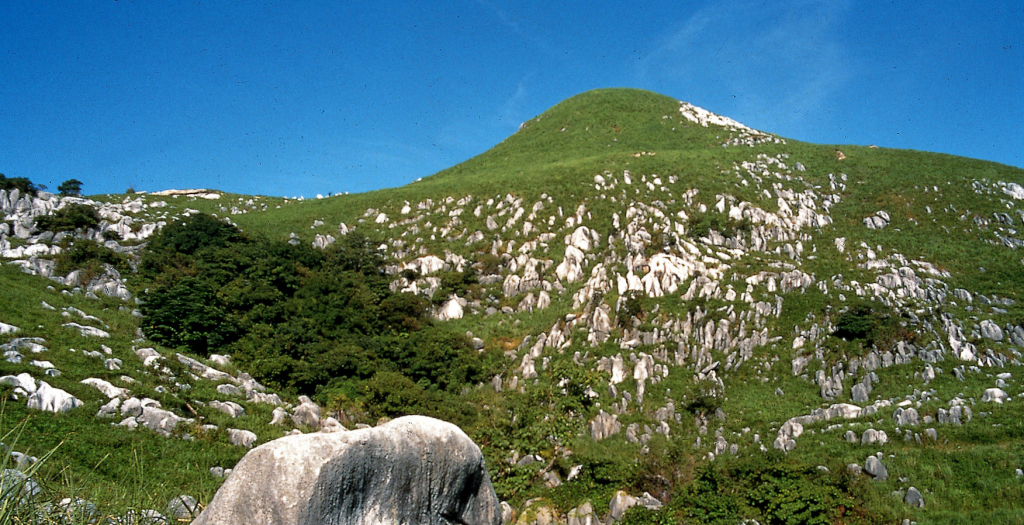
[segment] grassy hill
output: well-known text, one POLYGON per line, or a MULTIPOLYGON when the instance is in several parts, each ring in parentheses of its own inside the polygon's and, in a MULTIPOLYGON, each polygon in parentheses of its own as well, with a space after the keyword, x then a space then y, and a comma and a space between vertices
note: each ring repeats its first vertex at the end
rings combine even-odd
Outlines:
POLYGON ((264 443, 296 425, 269 425, 273 406, 239 398, 247 414, 234 420, 204 406, 227 399, 210 381, 188 379, 189 390, 174 389, 188 371, 148 372, 134 351, 151 346, 173 364, 178 349, 151 330, 137 340, 136 327, 156 325, 131 313, 132 301, 83 298, 74 285, 20 273, 14 263, 41 273, 39 260, 62 260, 85 237, 102 239, 104 231, 137 232, 107 246, 129 252, 119 274, 134 298, 193 277, 210 288, 210 301, 236 329, 207 351, 234 356, 229 373, 240 383, 243 370, 281 396, 292 413, 305 393, 348 428, 405 413, 425 413, 453 420, 482 446, 499 495, 525 524, 547 515, 562 523, 589 503, 598 518, 610 512, 622 523, 888 523, 1024 522, 1024 459, 1020 352, 1024 343, 1024 240, 1024 169, 928 152, 845 145, 818 145, 777 137, 661 95, 633 89, 605 89, 576 95, 523 124, 519 131, 487 152, 406 187, 310 200, 224 194, 93 196, 83 204, 99 209, 104 219, 67 239, 61 253, 25 254, 27 247, 57 245, 38 231, 19 239, 14 223, 35 224, 57 206, 38 203, 38 213, 8 212, 0 321, 22 329, 2 337, 42 336, 60 376, 48 379, 28 363, 0 363, 0 376, 27 372, 73 394, 87 405, 64 414, 44 414, 9 400, 2 419, 38 456, 64 440, 39 474, 53 493, 151 508, 182 492, 207 502, 220 481, 206 474, 210 466, 230 467, 246 449, 229 444, 227 427, 249 429, 264 443), (141 427, 132 433, 93 416, 106 399, 79 381, 97 376, 123 387, 121 375, 135 376, 133 390, 194 421, 169 440, 141 427), (168 243, 146 225, 196 222, 198 212, 227 220, 243 232, 225 244, 167 253, 155 263, 145 255, 168 243), (68 349, 90 345, 65 327, 69 305, 100 318, 112 336, 107 345, 131 372, 112 372, 68 349), (373 330, 331 331, 320 317, 350 297, 372 297, 361 308, 373 330), (344 254, 363 253, 353 246, 379 247, 384 270, 350 274, 344 254), (391 350, 408 337, 444 343, 456 352, 443 359, 391 350), (612 501, 618 491, 659 500, 644 500, 621 516, 612 501), (257 293, 280 272, 296 276, 274 294, 257 293), (265 273, 246 253, 272 253, 278 269, 265 273), (347 364, 346 359, 370 360, 386 374, 347 364), (872 456, 888 470, 885 479, 869 473, 872 456), (194 430, 202 421, 217 425, 210 435, 194 430), (453 380, 452 363, 471 371, 453 380), (111 497, 119 489, 146 498, 111 497))

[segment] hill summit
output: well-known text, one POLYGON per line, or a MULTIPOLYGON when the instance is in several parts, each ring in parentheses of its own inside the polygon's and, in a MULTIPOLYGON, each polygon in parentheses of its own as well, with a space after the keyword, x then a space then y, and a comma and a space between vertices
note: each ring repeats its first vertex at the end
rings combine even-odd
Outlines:
POLYGON ((720 116, 690 104, 644 90, 618 88, 593 90, 570 98, 522 124, 517 132, 490 150, 435 176, 440 179, 457 174, 471 173, 478 177, 499 177, 511 171, 518 175, 543 177, 551 172, 590 165, 595 167, 622 157, 651 151, 680 153, 720 146, 724 143, 735 145, 767 142, 782 143, 782 139, 750 128, 731 119, 720 116))

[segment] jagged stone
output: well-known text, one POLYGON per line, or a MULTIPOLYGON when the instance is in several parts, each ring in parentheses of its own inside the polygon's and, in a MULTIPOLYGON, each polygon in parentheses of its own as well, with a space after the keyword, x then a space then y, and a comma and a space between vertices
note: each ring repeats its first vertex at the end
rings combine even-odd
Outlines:
POLYGON ((567 515, 567 525, 599 525, 600 521, 594 512, 591 502, 587 501, 578 507, 571 509, 567 515))
POLYGON ((912 407, 906 408, 898 408, 893 412, 893 417, 897 426, 915 426, 920 423, 920 419, 918 411, 912 407))
POLYGON ((594 441, 599 441, 620 432, 621 426, 617 419, 616 415, 607 414, 602 409, 597 416, 590 422, 590 430, 591 436, 594 441))
POLYGON ((870 428, 865 430, 860 440, 862 445, 883 445, 887 443, 888 437, 886 433, 882 430, 877 430, 870 428))
POLYGON ((990 320, 983 320, 980 324, 980 329, 982 337, 998 342, 1003 340, 1004 335, 1000 327, 990 320))
POLYGON ((216 391, 221 394, 225 395, 241 397, 243 394, 241 390, 237 386, 230 384, 221 384, 216 387, 216 391))
POLYGON ((283 425, 287 421, 288 415, 286 410, 282 407, 276 407, 272 413, 272 419, 269 424, 272 425, 283 425))
POLYGON ((245 415, 245 411, 243 407, 237 403, 229 401, 223 402, 216 400, 209 402, 209 407, 224 413, 228 415, 232 418, 240 417, 245 415))
MULTIPOLYGON (((166 437, 170 436, 176 428, 177 424, 185 420, 172 412, 152 406, 143 405, 141 414, 135 417, 136 422, 166 437)), ((123 410, 124 405, 122 405, 122 414, 123 410)))

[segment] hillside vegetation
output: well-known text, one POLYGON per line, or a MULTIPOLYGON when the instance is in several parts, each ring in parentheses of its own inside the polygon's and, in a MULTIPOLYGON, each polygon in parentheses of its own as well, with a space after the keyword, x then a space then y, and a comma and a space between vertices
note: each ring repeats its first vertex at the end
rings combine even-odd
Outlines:
POLYGON ((0 189, 5 223, 0 228, 0 312, 2 422, 11 462, 34 455, 41 500, 69 510, 80 497, 99 506, 93 515, 141 516, 186 493, 203 506, 247 448, 292 432, 343 431, 405 414, 427 414, 457 423, 481 446, 508 519, 517 523, 813 523, 1023 523, 1024 512, 1024 418, 1021 358, 1024 336, 1024 170, 972 159, 868 146, 810 144, 775 136, 668 97, 638 90, 610 89, 578 94, 534 118, 489 152, 402 188, 305 200, 237 195, 208 190, 80 197, 0 189))

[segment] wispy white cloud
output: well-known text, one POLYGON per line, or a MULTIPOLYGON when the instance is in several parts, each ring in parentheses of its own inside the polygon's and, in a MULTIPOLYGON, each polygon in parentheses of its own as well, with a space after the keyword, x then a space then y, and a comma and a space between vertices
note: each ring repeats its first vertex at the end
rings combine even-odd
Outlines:
POLYGON ((826 110, 830 100, 856 72, 856 65, 834 35, 840 29, 850 4, 848 0, 807 0, 769 3, 747 0, 725 0, 684 16, 676 26, 654 43, 652 51, 640 61, 637 72, 638 80, 645 85, 672 86, 669 91, 699 105, 707 99, 723 107, 708 108, 730 113, 732 117, 752 119, 771 130, 774 126, 796 128, 810 116, 826 110))
POLYGON ((495 18, 499 23, 540 52, 547 54, 553 54, 552 47, 548 39, 536 26, 524 27, 524 20, 514 12, 510 11, 499 3, 493 0, 475 0, 477 4, 487 9, 495 18))

